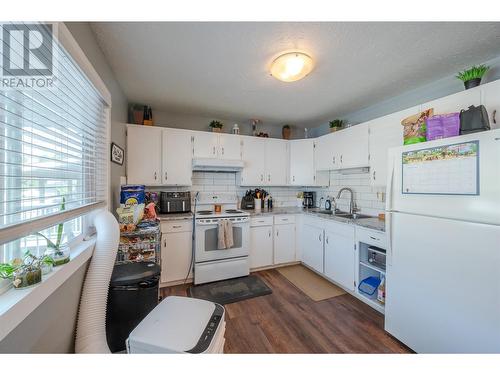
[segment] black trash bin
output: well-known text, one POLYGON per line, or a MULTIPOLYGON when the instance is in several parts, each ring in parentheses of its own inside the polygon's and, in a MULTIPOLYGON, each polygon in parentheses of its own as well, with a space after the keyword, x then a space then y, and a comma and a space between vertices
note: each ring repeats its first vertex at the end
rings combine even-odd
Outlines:
POLYGON ((115 265, 111 278, 108 297, 106 320, 106 329, 108 346, 112 352, 117 352, 125 350, 125 341, 131 332, 158 303, 158 288, 160 272, 160 266, 153 262, 139 262, 135 263, 127 263, 115 265))

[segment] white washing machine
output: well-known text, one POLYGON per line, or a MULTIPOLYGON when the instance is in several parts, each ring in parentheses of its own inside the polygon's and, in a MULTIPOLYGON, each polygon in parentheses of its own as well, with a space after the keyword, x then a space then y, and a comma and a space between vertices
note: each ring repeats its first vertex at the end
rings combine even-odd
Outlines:
POLYGON ((127 340, 127 352, 131 354, 148 353, 190 353, 194 354, 203 353, 223 353, 225 340, 224 336, 225 330, 225 310, 221 305, 208 301, 192 298, 175 296, 171 296, 166 298, 151 311, 130 334, 127 340))

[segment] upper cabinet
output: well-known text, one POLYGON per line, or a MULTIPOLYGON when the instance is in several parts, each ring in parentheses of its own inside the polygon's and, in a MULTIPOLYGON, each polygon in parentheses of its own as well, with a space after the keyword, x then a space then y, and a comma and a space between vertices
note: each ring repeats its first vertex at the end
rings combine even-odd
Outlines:
POLYGON ((369 134, 369 126, 365 123, 351 127, 317 138, 317 145, 315 152, 316 170, 334 170, 367 167, 369 166, 368 140, 369 134))
POLYGON ((388 148, 400 146, 403 144, 403 127, 400 122, 407 117, 417 114, 420 110, 420 106, 415 106, 402 111, 391 114, 368 122, 369 130, 369 146, 370 158, 369 162, 370 168, 370 181, 373 186, 386 186, 388 154, 388 148))
POLYGON ((162 162, 161 158, 162 152, 162 128, 142 126, 127 126, 127 184, 161 185, 162 183, 162 162))
POLYGON ((193 158, 215 158, 225 160, 241 160, 241 144, 240 137, 235 135, 205 132, 196 131, 198 132, 194 132, 193 150, 193 158))
POLYGON ((265 167, 266 170, 265 175, 266 185, 273 186, 286 186, 288 183, 288 141, 284 140, 267 138, 265 144, 265 152, 266 156, 265 167))
POLYGON ((193 158, 218 158, 219 138, 219 133, 203 132, 194 132, 193 149, 193 158))
POLYGON ((230 134, 219 134, 219 139, 218 158, 225 160, 241 160, 242 157, 241 152, 241 139, 239 136, 230 134))
POLYGON ((481 102, 485 107, 488 113, 490 125, 491 129, 496 129, 500 128, 500 79, 480 86, 481 96, 481 102))
POLYGON ((299 140, 294 140, 290 141, 290 184, 297 186, 313 186, 315 183, 314 151, 314 144, 313 139, 303 139, 299 140))
POLYGON ((338 132, 339 139, 336 141, 340 143, 337 148, 337 156, 336 160, 338 168, 335 169, 344 169, 365 167, 369 167, 369 152, 368 148, 369 128, 368 124, 365 123, 353 126, 338 132))
POLYGON ((286 140, 243 136, 241 141, 242 145, 242 159, 244 162, 244 167, 241 173, 241 186, 283 186, 287 185, 288 155, 288 146, 286 140))
POLYGON ((240 185, 247 186, 263 185, 264 181, 266 156, 265 155, 266 146, 265 143, 266 139, 257 137, 244 136, 242 139, 242 159, 244 163, 244 167, 241 173, 241 181, 240 185))
POLYGON ((193 132, 185 130, 169 128, 163 129, 162 154, 162 185, 185 186, 190 186, 192 183, 192 166, 193 132))

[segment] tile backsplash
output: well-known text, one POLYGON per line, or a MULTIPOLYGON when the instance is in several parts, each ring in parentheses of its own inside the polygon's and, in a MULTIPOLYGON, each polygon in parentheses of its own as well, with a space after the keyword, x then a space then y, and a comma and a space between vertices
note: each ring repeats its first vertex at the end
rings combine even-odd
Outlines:
MULTIPOLYGON (((296 206, 297 202, 296 198, 298 193, 304 191, 316 191, 317 205, 321 197, 326 199, 327 196, 336 197, 340 188, 345 187, 351 188, 355 194, 354 198, 359 209, 364 213, 372 215, 376 215, 384 210, 385 203, 377 200, 377 193, 385 192, 385 188, 377 188, 370 186, 369 173, 345 174, 341 174, 338 172, 330 172, 330 188, 284 187, 263 187, 273 198, 273 204, 275 207, 296 206)), ((214 194, 221 193, 235 193, 239 201, 248 189, 256 187, 240 187, 237 181, 238 175, 233 172, 193 172, 192 183, 194 184, 190 187, 173 187, 151 188, 148 190, 163 191, 191 191, 192 197, 198 192, 214 194)), ((343 193, 342 197, 337 203, 337 207, 344 210, 348 209, 349 201, 349 197, 348 193, 343 193)), ((324 199, 321 204, 324 205, 324 199)))
MULTIPOLYGON (((369 173, 342 174, 335 170, 330 173, 330 187, 322 189, 316 189, 316 198, 318 204, 321 197, 323 197, 322 206, 324 205, 324 201, 328 196, 336 198, 338 193, 341 188, 346 187, 351 188, 354 192, 354 199, 357 206, 360 211, 366 214, 373 215, 377 215, 385 210, 385 187, 372 187, 370 183, 369 173), (378 197, 384 199, 379 201, 378 197)), ((349 207, 350 196, 348 192, 343 192, 341 197, 337 202, 337 208, 347 211, 349 207)))

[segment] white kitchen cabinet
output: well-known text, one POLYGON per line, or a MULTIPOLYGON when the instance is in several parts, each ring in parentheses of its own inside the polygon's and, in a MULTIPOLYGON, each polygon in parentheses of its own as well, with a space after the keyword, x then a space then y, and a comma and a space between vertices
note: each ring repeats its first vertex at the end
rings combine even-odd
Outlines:
POLYGON ((467 90, 466 90, 422 104, 421 107, 422 110, 426 110, 432 108, 434 109, 434 114, 444 114, 448 113, 459 112, 463 109, 467 109, 469 106, 473 105, 477 106, 481 104, 481 95, 480 86, 467 90))
POLYGON ((315 154, 315 164, 316 170, 323 171, 332 170, 336 169, 336 156, 338 152, 338 143, 337 141, 338 137, 338 133, 330 133, 316 139, 316 146, 314 150, 315 154))
POLYGON ((323 228, 304 223, 301 236, 302 237, 301 252, 302 262, 313 269, 320 273, 324 273, 324 233, 323 228))
MULTIPOLYGON (((162 233, 161 256, 161 283, 169 283, 183 281, 186 277, 191 266, 192 238, 191 224, 188 222, 170 223, 169 231, 162 233)), ((192 278, 192 271, 190 271, 188 277, 192 278)))
POLYGON ((273 225, 265 225, 263 226, 250 227, 250 250, 249 254, 250 268, 257 268, 269 266, 273 264, 273 225))
POLYGON ((193 151, 193 158, 218 158, 219 137, 218 133, 205 132, 201 131, 194 132, 193 151))
POLYGON ((128 125, 127 130, 127 184, 161 185, 162 179, 162 167, 161 163, 162 147, 162 129, 154 127, 128 125))
POLYGON ((241 160, 241 137, 236 135, 228 134, 223 134, 219 134, 218 158, 225 160, 241 160))
POLYGON ((489 120, 491 129, 496 129, 500 128, 500 79, 480 86, 481 96, 481 102, 485 107, 488 113, 489 120))
POLYGON ((266 163, 266 139, 257 137, 246 137, 242 137, 242 159, 244 163, 244 166, 241 173, 241 180, 240 184, 244 186, 261 186, 264 182, 266 163))
POLYGON ((296 186, 312 186, 315 184, 314 155, 314 144, 312 139, 304 139, 300 140, 294 140, 290 141, 290 184, 296 186))
POLYGON ((265 141, 265 185, 270 186, 286 186, 288 179, 288 142, 285 140, 266 138, 265 141))
POLYGON ((193 137, 192 132, 185 130, 169 128, 163 129, 162 156, 162 185, 187 186, 192 186, 192 147, 193 137))
POLYGON ((332 222, 325 227, 324 262, 324 274, 329 278, 348 290, 353 291, 354 287, 356 259, 355 254, 354 226, 332 222))
POLYGON ((337 155, 335 158, 335 169, 345 169, 365 167, 369 167, 369 153, 368 149, 369 141, 369 127, 367 123, 356 125, 339 131, 334 134, 337 138, 337 155))
POLYGON ((283 224, 279 225, 274 225, 274 264, 278 264, 292 262, 296 260, 295 245, 295 224, 283 224))
POLYGON ((419 112, 421 106, 415 106, 368 122, 369 128, 369 150, 370 156, 369 160, 370 172, 370 181, 372 186, 386 186, 388 156, 388 148, 400 146, 403 144, 403 127, 401 123, 402 120, 419 112))

